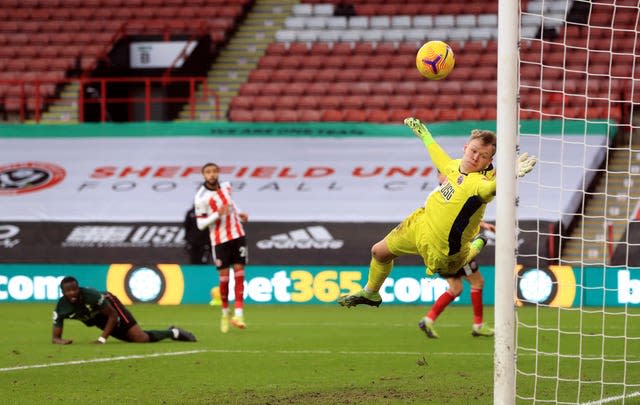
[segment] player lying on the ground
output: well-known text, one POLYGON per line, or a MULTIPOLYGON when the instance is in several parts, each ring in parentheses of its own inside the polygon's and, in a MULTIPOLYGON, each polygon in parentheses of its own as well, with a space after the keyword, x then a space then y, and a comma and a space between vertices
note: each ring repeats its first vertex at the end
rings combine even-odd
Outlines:
POLYGON ((63 278, 60 284, 63 295, 59 300, 53 313, 53 321, 52 344, 71 344, 74 340, 62 338, 64 319, 74 319, 82 322, 89 327, 94 326, 102 330, 102 333, 94 343, 102 344, 106 343, 108 337, 112 336, 123 341, 141 343, 154 342, 169 338, 174 340, 196 342, 195 336, 188 331, 172 326, 165 330, 142 330, 135 319, 117 297, 108 292, 100 292, 92 288, 80 287, 77 280, 70 276, 63 278))
MULTIPOLYGON (((436 142, 427 128, 416 118, 406 118, 405 123, 423 142, 436 168, 447 177, 447 181, 430 193, 423 207, 417 209, 383 239, 372 246, 372 255, 367 284, 363 290, 338 298, 340 305, 350 307, 362 304, 378 307, 382 301, 379 290, 391 271, 395 257, 409 254, 418 255, 423 258, 428 274, 454 275, 477 255, 485 245, 483 238, 477 237, 486 206, 495 197, 496 187, 495 177, 487 176, 496 150, 496 138, 494 133, 490 131, 473 130, 463 149, 462 159, 452 159, 436 142)), ((521 177, 531 171, 537 159, 523 154, 517 160, 518 176, 521 177)))

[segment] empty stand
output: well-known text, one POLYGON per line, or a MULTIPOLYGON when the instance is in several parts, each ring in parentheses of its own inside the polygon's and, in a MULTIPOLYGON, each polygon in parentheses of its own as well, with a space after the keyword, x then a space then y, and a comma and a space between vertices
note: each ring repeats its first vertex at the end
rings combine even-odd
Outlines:
MULTIPOLYGON (((115 41, 127 35, 151 35, 169 39, 173 36, 210 35, 214 43, 222 43, 234 29, 249 4, 248 0, 37 0, 23 0, 19 1, 5 0, 0 3, 0 44, 2 48, 2 58, 7 62, 0 64, 0 77, 5 80, 4 86, 20 86, 20 84, 7 82, 2 72, 17 72, 21 74, 13 79, 19 81, 30 77, 29 72, 52 72, 51 76, 36 75, 40 80, 61 80, 78 74, 71 69, 89 70, 95 67, 98 60, 109 52, 115 41)), ((34 105, 32 101, 16 95, 16 91, 0 100, 0 108, 7 112, 24 112, 25 105, 34 105)), ((41 95, 48 103, 55 95, 56 86, 52 83, 40 84, 41 95)))

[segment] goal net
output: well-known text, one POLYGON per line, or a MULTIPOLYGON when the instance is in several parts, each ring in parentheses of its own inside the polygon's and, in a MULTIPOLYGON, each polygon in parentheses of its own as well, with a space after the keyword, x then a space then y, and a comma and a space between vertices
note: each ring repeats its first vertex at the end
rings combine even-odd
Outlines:
POLYGON ((530 0, 521 2, 520 10, 518 95, 519 99, 519 150, 538 155, 539 163, 531 174, 517 182, 518 222, 517 226, 515 342, 515 403, 530 404, 640 404, 640 144, 638 107, 640 100, 640 2, 636 0, 530 0))

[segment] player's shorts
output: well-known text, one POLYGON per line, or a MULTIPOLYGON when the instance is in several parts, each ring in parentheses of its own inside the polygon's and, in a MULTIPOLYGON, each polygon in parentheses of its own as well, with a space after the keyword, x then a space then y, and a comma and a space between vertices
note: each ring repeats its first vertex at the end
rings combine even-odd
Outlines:
POLYGON ((425 207, 420 207, 406 218, 384 238, 390 252, 396 256, 400 256, 409 254, 421 256, 427 268, 427 274, 431 275, 437 273, 442 275, 455 276, 461 268, 472 260, 474 256, 470 253, 469 243, 462 246, 460 252, 453 255, 448 255, 444 253, 434 245, 433 239, 429 234, 429 228, 426 222, 425 207))
POLYGON ((472 261, 460 268, 457 273, 453 274, 439 274, 444 278, 459 278, 469 276, 472 274, 477 272, 479 268, 476 261, 472 259, 472 261))
POLYGON ((243 236, 215 246, 213 252, 213 259, 217 269, 226 269, 235 264, 240 264, 244 265, 247 263, 248 255, 248 250, 245 236, 243 236))
MULTIPOLYGON (((116 325, 110 335, 120 340, 129 341, 127 336, 129 329, 137 324, 136 320, 133 316, 120 301, 117 297, 110 293, 105 294, 106 298, 117 313, 118 320, 116 325)), ((96 324, 100 329, 104 329, 108 318, 105 316, 97 321, 96 324)))

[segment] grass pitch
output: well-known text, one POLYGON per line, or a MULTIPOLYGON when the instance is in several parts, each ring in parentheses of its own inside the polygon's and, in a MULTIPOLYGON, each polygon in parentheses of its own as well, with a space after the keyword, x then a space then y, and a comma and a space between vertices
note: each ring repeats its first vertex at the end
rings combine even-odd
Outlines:
MULTIPOLYGON (((405 404, 493 404, 493 338, 471 338, 471 307, 459 306, 448 307, 437 323, 440 340, 430 340, 416 327, 427 308, 419 306, 395 306, 344 308, 334 305, 253 305, 246 308, 247 330, 232 329, 225 335, 219 332, 219 309, 204 305, 186 305, 171 307, 136 305, 129 307, 143 329, 160 329, 175 324, 193 332, 199 340, 195 343, 165 341, 148 344, 123 343, 111 338, 105 346, 89 343, 99 337, 99 330, 74 321, 66 321, 63 337, 75 339, 72 345, 62 346, 50 344, 52 304, 0 304, 0 313, 5 327, 0 342, 0 383, 3 404, 69 403, 114 404, 405 404)), ((537 371, 553 373, 559 362, 552 364, 544 371, 536 361, 537 371)), ((492 308, 487 306, 485 318, 491 324, 493 319, 492 308)), ((529 308, 518 310, 534 317, 541 316, 529 308)), ((544 388, 552 396, 555 386, 544 388)), ((533 357, 524 355, 520 361, 530 361, 533 357)), ((631 332, 640 335, 637 324, 631 332)))

